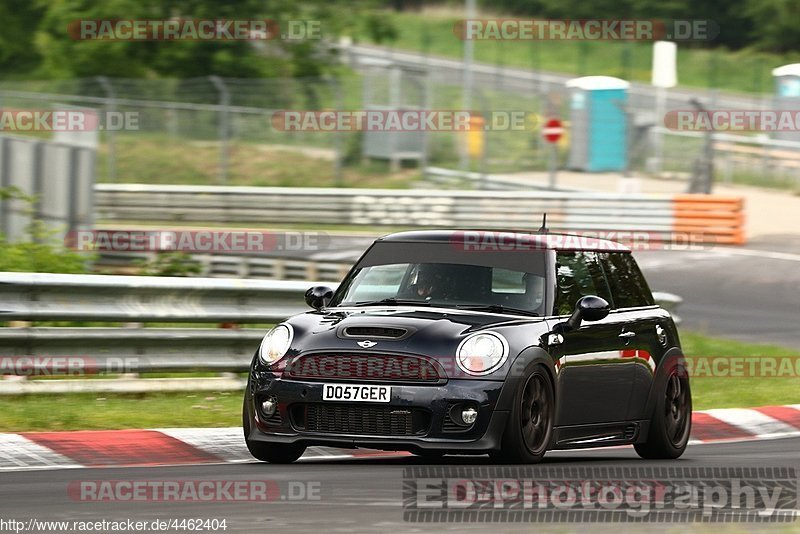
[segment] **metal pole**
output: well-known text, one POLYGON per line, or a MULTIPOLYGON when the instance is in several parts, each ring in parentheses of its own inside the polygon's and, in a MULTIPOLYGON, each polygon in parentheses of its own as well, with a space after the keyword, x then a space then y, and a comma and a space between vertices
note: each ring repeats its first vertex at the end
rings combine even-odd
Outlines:
MULTIPOLYGON (((473 73, 474 45, 474 40, 465 35, 463 50, 463 58, 464 66, 462 96, 464 110, 470 111, 472 107, 473 73)), ((469 165, 469 158, 466 143, 462 141, 460 156, 460 166, 461 170, 467 172, 469 165)), ((465 0, 466 16, 467 21, 476 19, 476 0, 465 0)))
MULTIPOLYGON (((115 161, 116 149, 115 134, 114 129, 109 128, 106 131, 108 145, 107 166, 107 177, 109 182, 116 182, 116 168, 115 161)), ((108 99, 105 106, 107 114, 109 114, 116 111, 116 94, 110 81, 106 76, 97 76, 96 78, 99 84, 106 93, 108 99)), ((108 115, 105 120, 100 122, 108 125, 108 115)))
POLYGON ((666 106, 666 88, 660 86, 656 88, 655 117, 653 128, 653 144, 654 151, 652 171, 657 175, 661 174, 663 166, 663 132, 662 127, 666 106))
POLYGON ((553 190, 556 188, 557 168, 557 143, 553 142, 547 144, 550 144, 548 164, 549 176, 549 189, 553 190))
MULTIPOLYGON (((343 144, 343 136, 345 132, 334 132, 335 156, 334 168, 335 176, 335 181, 336 187, 343 187, 343 144)), ((338 79, 334 79, 332 83, 334 84, 334 90, 337 102, 337 109, 342 110, 343 108, 343 97, 341 87, 341 81, 338 79)))
POLYGON ((210 81, 214 84, 215 88, 219 91, 220 97, 219 103, 221 107, 219 111, 218 132, 220 147, 219 160, 220 158, 219 181, 222 184, 227 184, 228 174, 229 116, 228 118, 230 102, 230 93, 227 87, 219 76, 209 76, 210 81))
MULTIPOLYGON (((427 29, 427 26, 423 25, 423 40, 424 76, 424 86, 423 91, 424 97, 424 109, 427 111, 432 109, 432 98, 431 89, 432 81, 430 72, 429 57, 429 51, 431 39, 427 29)), ((430 137, 427 131, 424 129, 421 133, 423 137, 422 157, 421 166, 422 167, 421 174, 422 179, 426 180, 428 176, 427 173, 429 164, 430 146, 430 137)))

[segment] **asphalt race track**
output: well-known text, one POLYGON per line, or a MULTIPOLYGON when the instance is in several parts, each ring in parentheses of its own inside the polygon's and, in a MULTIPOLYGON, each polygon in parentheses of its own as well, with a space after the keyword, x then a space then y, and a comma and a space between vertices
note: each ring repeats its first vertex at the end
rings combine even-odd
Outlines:
MULTIPOLYGON (((474 530, 497 532, 519 532, 524 528, 518 523, 412 523, 403 521, 402 480, 404 466, 473 465, 486 463, 486 457, 449 457, 436 463, 409 456, 376 459, 303 461, 287 466, 253 463, 170 467, 73 469, 5 472, 1 475, 0 504, 5 518, 51 520, 97 521, 102 520, 141 520, 193 518, 227 519, 227 532, 421 532, 474 530), (207 502, 203 503, 169 502, 77 502, 68 492, 69 485, 84 480, 232 480, 272 480, 283 486, 289 482, 310 484, 318 488, 319 498, 314 501, 277 499, 273 502, 207 502)), ((563 467, 601 468, 614 467, 638 468, 647 467, 772 467, 797 468, 800 457, 800 438, 692 445, 678 461, 645 461, 638 458, 631 447, 597 450, 561 451, 548 453, 542 468, 563 467)), ((566 532, 581 530, 602 531, 640 531, 644 528, 662 531, 707 530, 744 532, 769 528, 770 533, 800 531, 800 522, 795 521, 777 526, 740 524, 736 525, 598 524, 543 524, 523 529, 566 532)))
POLYGON ((800 236, 775 236, 751 239, 746 247, 719 247, 693 251, 660 251, 634 252, 652 289, 678 294, 685 299, 678 312, 683 320, 682 328, 747 342, 773 344, 800 349, 800 336, 797 329, 799 308, 798 293, 800 286, 800 236))

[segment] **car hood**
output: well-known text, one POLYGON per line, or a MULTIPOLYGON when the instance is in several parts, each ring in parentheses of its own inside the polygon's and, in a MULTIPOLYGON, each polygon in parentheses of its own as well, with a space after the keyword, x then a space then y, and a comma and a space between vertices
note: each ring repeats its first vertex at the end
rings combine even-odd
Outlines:
POLYGON ((453 356, 458 343, 469 334, 484 329, 497 329, 527 323, 543 323, 541 318, 471 311, 448 308, 397 306, 371 307, 339 307, 297 315, 286 321, 294 330, 291 352, 296 354, 315 351, 342 350, 381 352, 398 352, 422 354, 436 358, 453 356), (401 335, 389 339, 386 334, 401 335), (367 341, 372 342, 361 346, 357 343, 367 341))

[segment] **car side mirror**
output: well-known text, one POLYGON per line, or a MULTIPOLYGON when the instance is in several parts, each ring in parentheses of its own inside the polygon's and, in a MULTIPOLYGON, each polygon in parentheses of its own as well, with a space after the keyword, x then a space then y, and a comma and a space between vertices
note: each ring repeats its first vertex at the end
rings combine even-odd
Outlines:
POLYGON ((566 323, 568 330, 577 330, 581 325, 581 321, 598 321, 603 319, 609 314, 610 306, 606 300, 597 296, 590 295, 580 298, 576 303, 574 311, 566 323))
POLYGON ((313 286, 306 291, 305 296, 305 302, 311 307, 318 310, 327 306, 333 296, 333 290, 326 286, 313 286))

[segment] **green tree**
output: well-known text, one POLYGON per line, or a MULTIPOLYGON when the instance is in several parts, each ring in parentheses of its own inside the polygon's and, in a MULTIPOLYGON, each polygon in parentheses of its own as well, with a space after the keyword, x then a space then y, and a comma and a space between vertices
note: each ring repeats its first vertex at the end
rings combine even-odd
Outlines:
POLYGON ((352 19, 358 16, 359 9, 344 9, 345 1, 310 0, 301 4, 291 0, 227 0, 223 2, 212 0, 85 0, 78 2, 70 0, 49 0, 38 26, 36 47, 42 57, 42 71, 52 77, 88 77, 100 75, 132 78, 154 76, 186 78, 214 75, 231 77, 292 76, 318 75, 335 68, 332 55, 326 53, 326 43, 343 29, 353 24, 352 19), (77 40, 68 30, 82 20, 135 19, 162 20, 176 18, 184 19, 237 20, 266 19, 276 21, 284 34, 288 20, 318 21, 322 39, 302 40, 275 39, 262 41, 204 40, 156 41, 77 40))

